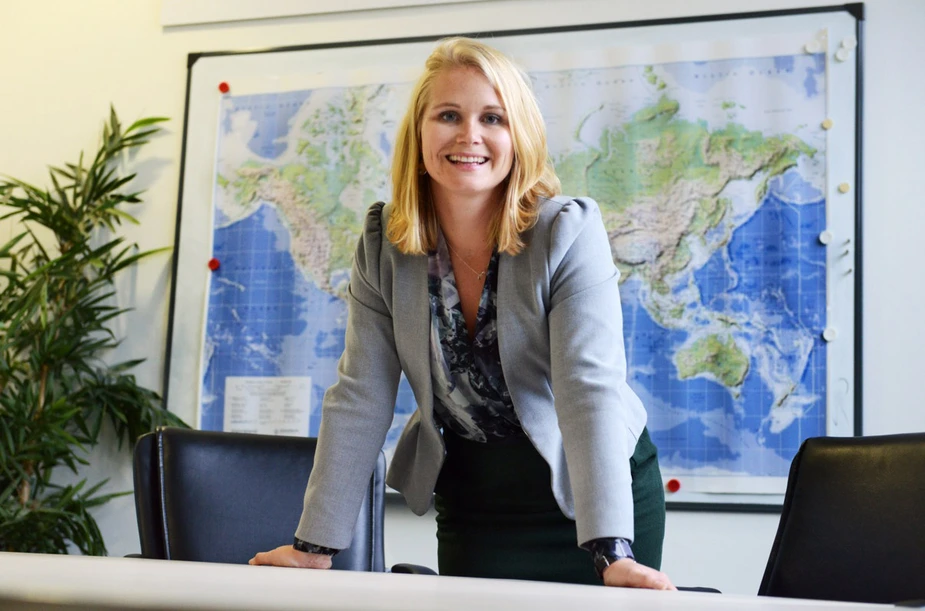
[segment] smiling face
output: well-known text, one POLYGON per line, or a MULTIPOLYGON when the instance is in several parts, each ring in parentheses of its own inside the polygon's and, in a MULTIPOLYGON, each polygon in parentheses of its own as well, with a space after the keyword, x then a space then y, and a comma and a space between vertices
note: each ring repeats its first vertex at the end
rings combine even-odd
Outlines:
POLYGON ((497 93, 484 75, 475 68, 454 68, 437 75, 432 86, 430 99, 422 117, 421 132, 421 148, 424 166, 430 178, 435 203, 454 198, 485 198, 497 202, 503 193, 505 180, 510 172, 514 157, 512 140, 506 112, 497 93))

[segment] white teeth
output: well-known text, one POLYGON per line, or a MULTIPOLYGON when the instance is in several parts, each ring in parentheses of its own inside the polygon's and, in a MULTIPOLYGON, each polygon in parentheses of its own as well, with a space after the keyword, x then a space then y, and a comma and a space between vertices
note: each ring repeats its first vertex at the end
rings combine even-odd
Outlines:
POLYGON ((484 157, 471 156, 467 156, 449 155, 448 159, 453 162, 466 163, 482 163, 488 160, 484 157))

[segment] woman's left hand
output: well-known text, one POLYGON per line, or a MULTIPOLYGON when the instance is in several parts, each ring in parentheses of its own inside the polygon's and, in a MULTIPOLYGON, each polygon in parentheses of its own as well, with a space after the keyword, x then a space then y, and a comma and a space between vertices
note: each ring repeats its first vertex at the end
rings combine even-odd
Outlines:
POLYGON ((677 590, 666 574, 636 562, 628 558, 624 558, 612 564, 605 569, 603 575, 605 586, 612 586, 666 590, 677 590))

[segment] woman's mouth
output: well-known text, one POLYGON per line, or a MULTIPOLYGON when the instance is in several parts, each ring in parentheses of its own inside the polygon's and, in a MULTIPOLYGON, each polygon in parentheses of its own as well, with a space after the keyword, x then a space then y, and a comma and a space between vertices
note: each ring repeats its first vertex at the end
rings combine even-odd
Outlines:
POLYGON ((458 164, 470 164, 481 165, 488 161, 487 157, 463 155, 448 155, 447 158, 451 163, 458 164))

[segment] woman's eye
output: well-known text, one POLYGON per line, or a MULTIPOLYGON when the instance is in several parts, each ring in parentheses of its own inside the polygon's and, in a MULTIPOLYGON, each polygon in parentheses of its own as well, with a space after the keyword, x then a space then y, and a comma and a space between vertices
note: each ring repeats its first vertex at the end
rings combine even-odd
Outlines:
POLYGON ((483 122, 490 125, 495 125, 500 124, 504 121, 502 119, 499 115, 494 114, 490 114, 483 117, 483 122))
POLYGON ((440 113, 439 117, 441 121, 449 122, 453 122, 457 120, 458 116, 456 112, 450 111, 445 111, 440 113))

